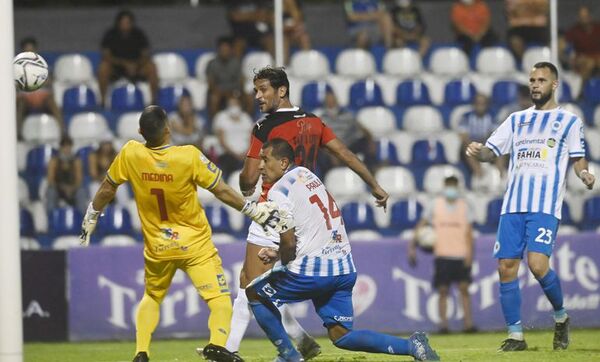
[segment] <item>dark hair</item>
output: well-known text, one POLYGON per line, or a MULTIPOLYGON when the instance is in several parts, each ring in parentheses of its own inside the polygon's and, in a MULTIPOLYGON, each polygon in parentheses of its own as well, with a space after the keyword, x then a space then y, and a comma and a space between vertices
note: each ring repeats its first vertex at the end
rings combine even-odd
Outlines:
POLYGON ((69 145, 72 146, 73 144, 73 139, 67 134, 63 134, 61 138, 59 143, 60 147, 69 145))
POLYGON ((231 46, 232 46, 234 41, 232 37, 228 36, 222 36, 218 38, 216 43, 217 45, 217 47, 219 47, 223 44, 227 44, 231 46))
POLYGON ((122 19, 126 17, 129 17, 133 23, 134 21, 135 23, 135 17, 132 11, 128 10, 129 9, 125 9, 118 12, 115 18, 115 26, 118 26, 122 19))
POLYGON ((33 45, 33 47, 37 49, 38 45, 37 39, 31 36, 29 36, 24 38, 20 41, 20 47, 21 49, 25 48, 25 46, 29 44, 33 45))
POLYGON ((286 90, 284 97, 289 97, 289 81, 286 73, 283 67, 274 67, 268 66, 261 69, 257 72, 255 71, 253 82, 264 79, 269 80, 271 86, 276 89, 280 87, 285 86, 286 90))
POLYGON ((459 181, 457 177, 453 175, 449 176, 444 179, 444 185, 458 185, 459 183, 459 181))
POLYGON ((162 108, 156 105, 150 105, 144 109, 140 117, 139 124, 140 130, 142 135, 149 145, 150 146, 158 146, 161 141, 167 121, 167 114, 162 108))
POLYGON ((295 158, 294 151, 292 147, 286 140, 279 138, 274 138, 264 143, 262 147, 263 150, 270 147, 272 150, 271 152, 272 156, 279 160, 286 158, 289 160, 290 164, 294 164, 295 158))
POLYGON ((533 68, 536 69, 542 68, 546 68, 550 70, 553 75, 554 75, 557 80, 558 78, 558 71, 557 67, 553 64, 549 62, 539 62, 535 64, 534 64, 533 68))

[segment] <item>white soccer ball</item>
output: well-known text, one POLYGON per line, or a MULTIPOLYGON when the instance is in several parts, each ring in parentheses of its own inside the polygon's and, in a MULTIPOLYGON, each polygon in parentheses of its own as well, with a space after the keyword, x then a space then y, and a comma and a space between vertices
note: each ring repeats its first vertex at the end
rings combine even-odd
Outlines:
POLYGON ((13 71, 15 83, 20 91, 33 91, 38 89, 44 85, 48 77, 48 66, 43 57, 36 53, 32 52, 22 52, 15 57, 13 61, 13 71))
POLYGON ((436 241, 436 233, 433 227, 429 226, 426 226, 419 228, 417 233, 416 238, 418 246, 424 249, 429 250, 433 249, 433 247, 436 241))

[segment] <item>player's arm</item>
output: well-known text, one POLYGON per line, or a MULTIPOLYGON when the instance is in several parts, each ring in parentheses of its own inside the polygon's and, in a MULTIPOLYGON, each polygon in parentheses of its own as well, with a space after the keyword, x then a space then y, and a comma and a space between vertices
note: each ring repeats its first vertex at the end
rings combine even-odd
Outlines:
POLYGON ((472 224, 469 222, 467 226, 466 234, 467 250, 467 255, 465 259, 465 265, 467 266, 471 266, 473 261, 474 253, 474 246, 473 229, 472 224))
POLYGON ((471 142, 467 147, 466 151, 466 155, 470 157, 474 158, 480 162, 494 162, 497 157, 495 153, 492 150, 481 143, 477 142, 471 142))
POLYGON ((79 236, 81 245, 85 246, 89 245, 91 235, 96 227, 98 218, 104 208, 115 196, 118 185, 113 183, 106 178, 101 184, 92 201, 88 206, 82 223, 82 227, 80 237, 79 236))
POLYGON ((375 178, 361 160, 351 151, 347 148, 345 144, 335 137, 334 139, 324 144, 324 147, 347 166, 360 176, 363 181, 370 187, 372 195, 376 198, 377 206, 386 208, 389 195, 387 193, 378 183, 375 178))
POLYGON ((417 263, 416 251, 417 247, 417 236, 419 232, 419 230, 428 224, 428 221, 424 218, 422 218, 415 226, 413 236, 408 246, 408 258, 409 264, 414 267, 417 263))
POLYGON ((573 167, 576 174, 582 181, 586 185, 588 189, 592 189, 595 182, 595 176, 588 171, 588 161, 583 157, 575 157, 574 160, 573 167))
POLYGON ((295 235, 295 228, 291 228, 285 232, 280 234, 279 256, 283 265, 287 265, 288 263, 296 258, 296 247, 297 241, 295 235))
POLYGON ((245 157, 243 168, 240 174, 239 185, 243 195, 246 196, 250 196, 253 194, 260 175, 259 169, 260 159, 249 157, 245 157))

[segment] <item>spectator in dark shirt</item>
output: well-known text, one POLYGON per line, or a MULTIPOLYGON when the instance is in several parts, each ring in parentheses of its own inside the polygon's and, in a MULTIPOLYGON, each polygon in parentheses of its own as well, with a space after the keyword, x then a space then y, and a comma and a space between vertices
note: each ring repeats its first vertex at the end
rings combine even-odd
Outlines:
POLYGON ((574 55, 570 62, 573 69, 583 78, 584 82, 600 70, 600 22, 594 21, 588 7, 583 6, 579 8, 579 16, 578 23, 573 26, 566 32, 565 37, 568 42, 573 46, 574 55))
POLYGON ((227 17, 233 32, 234 42, 234 50, 237 57, 241 58, 244 54, 248 46, 263 49, 273 54, 274 50, 272 25, 272 13, 268 7, 269 4, 263 0, 226 0, 227 8, 227 17))
POLYGON ((106 31, 101 42, 102 54, 102 60, 99 66, 98 73, 98 78, 101 95, 101 105, 105 104, 106 91, 110 82, 123 77, 133 82, 140 80, 145 80, 149 82, 152 96, 152 103, 156 103, 158 91, 158 80, 157 69, 150 56, 149 42, 144 32, 135 25, 135 19, 132 12, 125 10, 118 13, 113 27, 106 31))
POLYGON ((549 4, 548 0, 505 0, 508 26, 507 39, 511 50, 519 62, 521 60, 527 45, 531 44, 540 45, 547 45, 549 40, 548 19, 549 4))
POLYGON ((83 169, 81 159, 75 156, 73 149, 73 140, 67 136, 63 136, 60 142, 60 147, 58 153, 51 158, 48 164, 47 175, 48 188, 46 194, 46 206, 48 213, 63 204, 74 206, 82 212, 86 211, 88 200, 88 196, 83 185, 83 169))
POLYGON ((390 11, 394 27, 393 33, 394 35, 394 46, 398 47, 413 46, 417 46, 420 56, 424 57, 430 47, 431 41, 425 34, 425 24, 420 10, 413 4, 412 0, 396 0, 394 5, 390 11))
POLYGON ((217 112, 225 107, 227 100, 234 94, 242 94, 244 80, 242 75, 240 59, 235 56, 233 46, 233 39, 226 37, 220 37, 217 42, 217 55, 207 64, 206 73, 206 77, 208 84, 208 110, 209 118, 212 119, 217 112))
POLYGON ((456 40, 461 46, 466 53, 470 55, 475 46, 485 47, 494 45, 497 39, 491 28, 491 15, 490 10, 486 2, 482 0, 460 0, 453 3, 451 14, 451 19, 453 28, 456 34, 456 40))

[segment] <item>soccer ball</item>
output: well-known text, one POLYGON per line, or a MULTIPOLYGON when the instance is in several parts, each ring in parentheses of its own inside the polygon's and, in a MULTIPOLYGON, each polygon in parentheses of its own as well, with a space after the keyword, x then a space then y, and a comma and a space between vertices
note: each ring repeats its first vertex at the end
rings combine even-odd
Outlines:
POLYGON ((416 238, 418 246, 425 250, 432 250, 436 241, 436 234, 434 229, 430 226, 426 226, 419 228, 417 233, 416 238))
POLYGON ((15 57, 13 61, 13 71, 15 83, 19 90, 26 91, 35 91, 44 85, 48 77, 48 66, 43 57, 36 53, 32 52, 22 52, 15 57))

